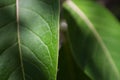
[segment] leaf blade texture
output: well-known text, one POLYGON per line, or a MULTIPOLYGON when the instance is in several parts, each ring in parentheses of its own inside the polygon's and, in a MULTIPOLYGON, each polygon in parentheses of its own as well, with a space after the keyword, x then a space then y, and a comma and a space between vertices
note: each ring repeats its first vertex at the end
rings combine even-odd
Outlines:
POLYGON ((50 1, 44 0, 11 0, 7 1, 5 0, 1 0, 0 3, 0 40, 0 54, 1 52, 0 61, 0 80, 40 80, 38 79, 47 80, 54 80, 56 79, 57 67, 58 44, 58 35, 59 9, 59 5, 58 1, 54 0, 48 0, 50 1))
POLYGON ((64 6, 67 11, 71 13, 70 14, 74 19, 79 27, 80 31, 76 30, 75 29, 76 26, 73 24, 69 22, 68 24, 71 24, 71 27, 68 27, 69 32, 71 41, 72 48, 74 52, 73 54, 74 54, 76 60, 87 74, 94 80, 104 80, 108 79, 111 80, 115 79, 118 80, 120 79, 119 75, 120 70, 119 61, 119 52, 120 52, 118 48, 120 46, 119 42, 119 38, 120 32, 119 34, 120 25, 119 23, 113 16, 109 11, 102 7, 98 4, 92 1, 84 1, 75 0, 71 1, 67 1, 64 6), (75 36, 78 36, 79 33, 79 38, 75 36), (76 31, 73 31, 74 30, 76 31))

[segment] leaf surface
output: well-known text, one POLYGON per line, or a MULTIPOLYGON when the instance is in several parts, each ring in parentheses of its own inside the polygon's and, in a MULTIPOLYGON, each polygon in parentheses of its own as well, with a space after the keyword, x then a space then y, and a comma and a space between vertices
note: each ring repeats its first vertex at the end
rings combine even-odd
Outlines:
POLYGON ((119 61, 120 55, 120 48, 119 50, 120 45, 119 40, 120 42, 120 37, 119 39, 120 33, 120 25, 119 23, 113 16, 109 11, 102 7, 98 4, 92 1, 76 0, 69 0, 65 2, 64 7, 70 14, 70 16, 67 17, 69 34, 71 43, 71 46, 74 53, 73 54, 76 61, 83 70, 89 75, 91 79, 96 80, 120 80, 120 65, 119 61), (74 21, 75 19, 76 23, 73 23, 74 21), (73 17, 73 19, 70 17, 71 16, 73 17), (74 25, 77 24, 78 26, 74 25), (72 20, 73 22, 71 22, 72 20), (77 28, 78 27, 80 28, 77 28))
POLYGON ((11 0, 5 1, 7 0, 0 0, 0 80, 55 80, 56 78, 57 69, 58 43, 58 31, 59 13, 59 5, 58 0, 11 0))
POLYGON ((62 41, 61 50, 60 48, 59 57, 59 64, 58 69, 57 80, 92 80, 90 79, 89 78, 83 71, 84 70, 80 70, 82 69, 78 66, 73 58, 73 56, 72 52, 70 48, 68 37, 68 33, 63 31, 61 31, 62 33, 61 32, 62 36, 61 34, 62 41))

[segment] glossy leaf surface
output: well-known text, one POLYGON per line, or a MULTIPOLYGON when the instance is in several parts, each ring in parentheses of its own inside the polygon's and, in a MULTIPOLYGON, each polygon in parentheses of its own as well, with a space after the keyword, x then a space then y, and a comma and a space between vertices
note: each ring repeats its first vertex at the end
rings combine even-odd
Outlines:
POLYGON ((120 42, 120 25, 119 23, 113 16, 109 11, 102 7, 98 4, 92 1, 86 0, 87 1, 81 0, 73 0, 71 1, 69 0, 65 2, 64 7, 70 14, 73 18, 74 19, 72 19, 69 15, 67 20, 68 22, 69 35, 70 37, 72 49, 74 53, 73 54, 76 61, 79 65, 89 76, 92 80, 120 80, 120 65, 119 61, 120 55, 120 48, 119 50, 120 45, 119 40, 120 42), (77 22, 75 23, 70 22, 73 21, 74 20, 77 22), (79 27, 75 26, 76 23, 79 27))
POLYGON ((58 46, 58 32, 59 12, 59 7, 58 0, 0 0, 0 80, 56 80, 57 66, 58 46))

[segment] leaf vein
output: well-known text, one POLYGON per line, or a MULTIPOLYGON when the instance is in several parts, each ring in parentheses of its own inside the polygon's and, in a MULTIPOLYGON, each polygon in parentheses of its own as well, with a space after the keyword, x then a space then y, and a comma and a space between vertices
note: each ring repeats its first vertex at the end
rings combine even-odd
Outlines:
MULTIPOLYGON (((34 51, 29 48, 29 47, 22 43, 21 46, 22 46, 26 48, 30 51, 31 51, 32 54, 36 57, 37 61, 41 63, 46 69, 48 72, 49 73, 50 73, 47 65, 41 61, 39 57, 38 58, 34 51)), ((24 60, 28 62, 25 58, 24 60)), ((34 65, 36 64, 30 63, 34 65)))
POLYGON ((1 9, 8 7, 15 5, 15 3, 10 3, 12 4, 3 5, 5 6, 0 6, 0 10, 1 9))
POLYGON ((93 24, 85 14, 81 9, 77 6, 76 5, 73 1, 69 0, 67 1, 66 2, 66 3, 76 14, 80 16, 87 25, 88 27, 96 38, 104 52, 108 60, 110 61, 111 65, 115 71, 116 74, 119 78, 119 73, 116 67, 116 65, 115 65, 113 60, 108 49, 105 45, 105 44, 99 34, 95 28, 95 26, 93 24))
POLYGON ((40 13, 32 9, 26 8, 21 8, 29 11, 30 11, 38 15, 46 24, 52 35, 52 31, 51 31, 49 23, 45 20, 43 16, 40 15, 40 13))
POLYGON ((16 21, 11 21, 13 22, 9 22, 0 26, 0 30, 1 29, 5 27, 7 27, 7 25, 9 25, 15 22, 16 21))
POLYGON ((48 52, 49 57, 51 62, 52 67, 53 65, 52 60, 52 56, 51 58, 49 47, 45 44, 46 43, 42 40, 41 39, 38 34, 37 34, 31 30, 31 29, 27 27, 22 27, 25 28, 35 35, 38 39, 39 37, 39 39, 46 48, 48 52))
POLYGON ((1 55, 6 51, 12 47, 16 46, 17 44, 17 42, 13 44, 8 47, 2 51, 0 52, 0 56, 1 55))

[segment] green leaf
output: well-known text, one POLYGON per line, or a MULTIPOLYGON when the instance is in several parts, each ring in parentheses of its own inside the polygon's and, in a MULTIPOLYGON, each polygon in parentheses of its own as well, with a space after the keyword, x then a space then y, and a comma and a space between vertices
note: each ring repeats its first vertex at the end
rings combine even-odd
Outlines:
POLYGON ((58 55, 58 32, 59 12, 59 7, 58 0, 0 0, 0 80, 54 80, 56 79, 58 55))
POLYGON ((120 42, 120 37, 119 39, 120 33, 120 25, 119 23, 113 16, 109 11, 102 7, 98 4, 92 1, 76 0, 70 1, 72 0, 69 0, 64 3, 64 7, 70 14, 73 18, 73 19, 69 16, 67 17, 69 34, 71 43, 71 46, 74 53, 73 54, 76 61, 79 65, 85 72, 88 75, 94 80, 120 80, 120 65, 119 61, 120 55, 120 48, 119 50, 120 45, 119 40, 120 42), (77 24, 79 28, 76 28, 77 26, 75 26, 76 22, 77 24), (74 24, 74 20, 76 21, 74 24))
POLYGON ((59 54, 59 60, 58 73, 57 80, 90 80, 88 76, 86 76, 84 72, 82 71, 84 70, 80 70, 82 69, 78 66, 73 58, 72 52, 70 48, 68 37, 68 36, 67 32, 62 31, 62 34, 61 32, 63 41, 59 54))

